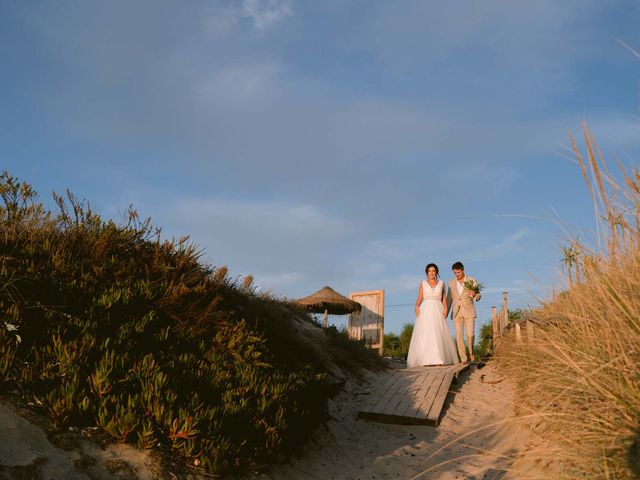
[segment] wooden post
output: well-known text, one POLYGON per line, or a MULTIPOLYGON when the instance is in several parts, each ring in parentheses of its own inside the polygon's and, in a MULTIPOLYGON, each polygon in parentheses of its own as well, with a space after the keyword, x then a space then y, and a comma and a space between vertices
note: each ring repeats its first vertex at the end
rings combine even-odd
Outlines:
POLYGON ((504 334, 505 331, 508 323, 508 292, 504 291, 506 292, 503 292, 503 300, 504 302, 502 310, 501 308, 502 313, 501 326, 501 334, 504 334))
POLYGON ((328 310, 325 310, 324 314, 324 318, 323 323, 324 328, 328 328, 328 310))
POLYGON ((517 343, 522 341, 521 328, 519 323, 515 322, 515 333, 517 343))
POLYGON ((531 342, 534 338, 534 323, 527 319, 526 324, 527 340, 531 342))
POLYGON ((497 344, 498 338, 500 334, 498 321, 498 317, 495 306, 491 306, 491 314, 493 331, 492 340, 493 348, 495 348, 497 344))

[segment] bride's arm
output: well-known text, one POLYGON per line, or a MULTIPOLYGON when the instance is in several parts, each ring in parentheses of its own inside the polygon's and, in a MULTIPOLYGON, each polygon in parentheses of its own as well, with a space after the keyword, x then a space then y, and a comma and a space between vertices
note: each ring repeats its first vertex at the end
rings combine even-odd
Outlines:
POLYGON ((416 299, 415 312, 417 318, 419 314, 419 309, 421 302, 422 304, 423 297, 422 284, 420 284, 417 300, 416 299))
POLYGON ((443 315, 446 320, 448 313, 448 301, 446 292, 446 288, 443 288, 442 295, 443 311, 443 315))

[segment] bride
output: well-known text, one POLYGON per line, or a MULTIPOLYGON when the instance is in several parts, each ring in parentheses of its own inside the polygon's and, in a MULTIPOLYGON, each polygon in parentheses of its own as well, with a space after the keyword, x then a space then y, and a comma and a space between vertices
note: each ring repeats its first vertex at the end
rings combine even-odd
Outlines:
POLYGON ((416 314, 416 319, 410 343, 407 360, 407 368, 430 365, 445 365, 458 363, 457 352, 446 319, 448 308, 443 280, 439 280, 439 271, 437 265, 433 263, 429 263, 426 268, 427 280, 422 281, 419 290, 415 308, 416 314))

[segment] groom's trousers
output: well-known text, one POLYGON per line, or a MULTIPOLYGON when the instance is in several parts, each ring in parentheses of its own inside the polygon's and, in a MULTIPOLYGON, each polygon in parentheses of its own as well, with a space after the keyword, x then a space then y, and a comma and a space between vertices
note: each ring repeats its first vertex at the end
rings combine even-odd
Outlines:
POLYGON ((466 362, 468 359, 464 342, 464 335, 466 332, 467 343, 469 351, 469 355, 473 353, 475 317, 469 318, 457 316, 453 319, 455 330, 457 349, 462 362, 466 362))

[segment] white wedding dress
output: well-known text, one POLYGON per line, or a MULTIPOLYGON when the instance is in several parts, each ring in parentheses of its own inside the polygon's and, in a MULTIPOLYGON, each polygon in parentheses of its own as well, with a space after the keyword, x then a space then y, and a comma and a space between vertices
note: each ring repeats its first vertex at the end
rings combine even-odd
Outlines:
POLYGON ((431 287, 425 279, 422 283, 423 299, 415 322, 408 353, 407 362, 407 368, 428 365, 449 365, 458 363, 457 351, 446 320, 443 315, 444 311, 442 299, 444 283, 441 279, 435 287, 431 287))

